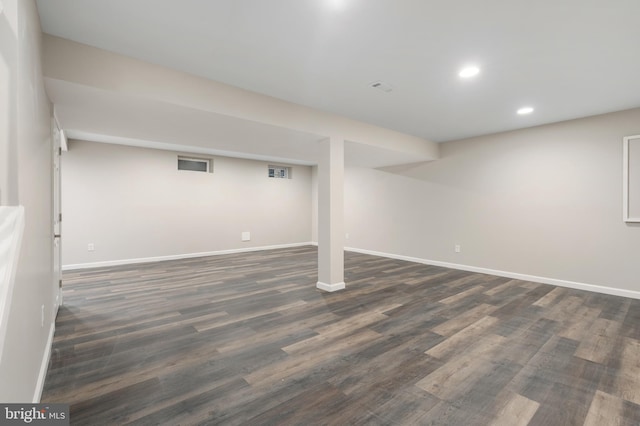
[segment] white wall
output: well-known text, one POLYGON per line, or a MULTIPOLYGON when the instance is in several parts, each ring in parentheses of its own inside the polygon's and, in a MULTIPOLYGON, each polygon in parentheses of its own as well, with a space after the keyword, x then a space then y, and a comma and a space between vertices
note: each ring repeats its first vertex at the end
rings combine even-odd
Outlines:
POLYGON ((310 242, 311 238, 311 166, 292 166, 292 179, 267 178, 267 162, 213 156, 213 174, 177 170, 177 152, 72 140, 62 160, 63 265, 68 269, 82 265, 124 260, 150 258, 310 242), (242 231, 251 231, 251 242, 241 242, 242 231), (93 243, 96 251, 88 252, 88 243, 93 243))
POLYGON ((14 205, 18 204, 17 185, 17 136, 17 104, 16 100, 17 84, 17 66, 18 62, 17 53, 17 11, 14 2, 7 4, 4 11, 0 16, 0 92, 3 96, 0 96, 0 205, 14 205))
POLYGON ((386 171, 367 169, 348 169, 346 175, 345 204, 346 230, 350 235, 347 245, 356 248, 441 262, 606 287, 605 292, 615 288, 640 293, 640 227, 622 223, 622 137, 640 133, 640 109, 627 111, 442 144, 440 161, 409 166, 400 166, 386 171), (454 253, 454 244, 461 244, 461 253, 454 253))
POLYGON ((0 152, 7 155, 0 161, 0 167, 12 170, 0 180, 3 204, 22 204, 25 208, 25 228, 8 322, 6 339, 0 367, 0 402, 28 402, 39 398, 53 329, 55 291, 53 275, 52 224, 52 184, 51 107, 44 90, 40 59, 41 45, 41 30, 34 0, 3 0, 4 10, 0 16, 1 52, 2 84, 12 95, 9 106, 0 110, 4 116, 0 133, 0 152), (44 305, 44 321, 41 323, 41 309, 44 305))

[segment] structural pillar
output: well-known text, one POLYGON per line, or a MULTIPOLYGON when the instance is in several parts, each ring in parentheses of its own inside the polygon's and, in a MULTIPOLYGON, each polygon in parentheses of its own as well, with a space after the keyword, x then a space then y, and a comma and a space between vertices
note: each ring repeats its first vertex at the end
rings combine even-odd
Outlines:
POLYGON ((344 142, 342 138, 332 137, 321 142, 321 154, 318 166, 317 180, 318 184, 318 277, 317 288, 331 292, 345 288, 344 273, 344 142))

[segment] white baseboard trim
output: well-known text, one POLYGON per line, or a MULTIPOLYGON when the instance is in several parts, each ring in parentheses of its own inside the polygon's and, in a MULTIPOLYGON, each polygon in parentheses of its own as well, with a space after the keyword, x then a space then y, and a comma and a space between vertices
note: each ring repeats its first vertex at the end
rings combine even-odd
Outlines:
POLYGON ((629 298, 640 299, 640 292, 629 290, 570 281, 511 272, 458 264, 393 254, 350 247, 345 247, 345 251, 354 252, 418 263, 485 274, 503 277, 564 287, 629 298))
POLYGON ((87 263, 62 265, 62 270, 65 271, 103 267, 116 266, 131 264, 154 262, 170 260, 175 260, 202 257, 258 251, 305 246, 312 245, 312 242, 303 242, 299 243, 295 243, 276 245, 244 248, 205 252, 192 253, 152 257, 140 258, 93 262, 87 263))
MULTIPOLYGON (((640 292, 629 290, 571 281, 498 270, 407 256, 345 246, 344 251, 354 252, 424 264, 485 274, 564 287, 629 298, 640 299, 640 292)), ((63 271, 141 263, 154 262, 168 260, 173 260, 257 251, 306 246, 318 246, 316 241, 276 245, 246 248, 216 251, 165 256, 85 263, 81 264, 71 264, 62 266, 63 271)), ((317 288, 327 291, 335 291, 344 288, 337 284, 330 285, 325 283, 317 282, 317 288)))
POLYGON ((317 288, 328 292, 334 292, 340 290, 345 289, 345 282, 336 283, 332 284, 329 284, 318 281, 316 285, 317 288))
POLYGON ((53 341, 54 336, 55 332, 55 319, 51 324, 48 338, 46 343, 45 350, 43 357, 33 398, 33 403, 39 403, 41 399, 47 372, 50 360, 53 341))

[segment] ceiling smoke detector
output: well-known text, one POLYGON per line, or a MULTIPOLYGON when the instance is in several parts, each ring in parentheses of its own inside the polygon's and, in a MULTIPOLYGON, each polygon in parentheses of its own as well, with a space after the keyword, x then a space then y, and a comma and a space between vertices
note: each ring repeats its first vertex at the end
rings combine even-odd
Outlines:
POLYGON ((377 81, 370 84, 370 87, 380 90, 387 93, 391 92, 394 88, 389 84, 385 82, 381 81, 377 81))

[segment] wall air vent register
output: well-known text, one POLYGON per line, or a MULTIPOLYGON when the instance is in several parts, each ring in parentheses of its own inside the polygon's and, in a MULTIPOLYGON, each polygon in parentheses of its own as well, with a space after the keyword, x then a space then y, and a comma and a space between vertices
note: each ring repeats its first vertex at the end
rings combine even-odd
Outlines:
POLYGON ((192 157, 178 156, 178 161, 177 165, 179 170, 194 171, 199 172, 212 173, 212 159, 192 157))
POLYGON ((268 177, 271 178, 277 178, 290 179, 291 177, 291 168, 289 167, 269 165, 268 168, 268 177))

